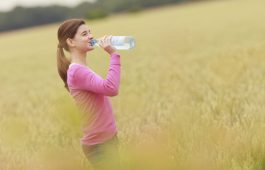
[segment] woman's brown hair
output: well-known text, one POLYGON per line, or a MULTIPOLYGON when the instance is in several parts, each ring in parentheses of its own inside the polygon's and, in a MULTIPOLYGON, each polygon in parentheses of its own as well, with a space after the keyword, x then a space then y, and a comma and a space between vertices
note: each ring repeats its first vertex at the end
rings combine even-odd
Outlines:
POLYGON ((59 27, 57 34, 59 43, 57 47, 57 64, 58 72, 61 78, 64 81, 65 87, 69 92, 69 88, 67 82, 67 71, 69 66, 71 62, 66 57, 64 53, 64 49, 69 52, 69 48, 66 42, 67 39, 69 38, 73 39, 79 27, 80 26, 86 23, 85 22, 85 21, 81 19, 71 19, 64 21, 59 27))

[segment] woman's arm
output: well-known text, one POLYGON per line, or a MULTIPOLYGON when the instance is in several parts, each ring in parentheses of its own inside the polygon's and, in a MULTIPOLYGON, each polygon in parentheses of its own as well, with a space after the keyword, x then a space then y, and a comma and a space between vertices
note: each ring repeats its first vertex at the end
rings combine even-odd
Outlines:
POLYGON ((73 82, 74 89, 86 90, 92 92, 108 96, 114 96, 118 95, 120 80, 120 55, 117 53, 112 53, 110 57, 110 64, 108 72, 107 77, 106 79, 103 79, 88 68, 86 67, 80 66, 74 71, 73 76, 73 82))

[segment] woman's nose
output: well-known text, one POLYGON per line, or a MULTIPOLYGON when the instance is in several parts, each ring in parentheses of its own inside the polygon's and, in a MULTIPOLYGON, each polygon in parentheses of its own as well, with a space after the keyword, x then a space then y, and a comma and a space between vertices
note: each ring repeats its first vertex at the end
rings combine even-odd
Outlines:
POLYGON ((93 35, 91 34, 89 34, 88 37, 89 39, 93 39, 93 35))

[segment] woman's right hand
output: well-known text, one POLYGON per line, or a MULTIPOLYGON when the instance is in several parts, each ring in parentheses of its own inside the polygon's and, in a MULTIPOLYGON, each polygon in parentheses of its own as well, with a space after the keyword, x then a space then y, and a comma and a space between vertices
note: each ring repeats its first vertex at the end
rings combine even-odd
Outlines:
POLYGON ((111 45, 111 37, 113 36, 109 35, 105 35, 104 37, 98 39, 98 43, 100 47, 104 49, 105 51, 111 55, 112 54, 116 52, 116 49, 112 46, 111 45))

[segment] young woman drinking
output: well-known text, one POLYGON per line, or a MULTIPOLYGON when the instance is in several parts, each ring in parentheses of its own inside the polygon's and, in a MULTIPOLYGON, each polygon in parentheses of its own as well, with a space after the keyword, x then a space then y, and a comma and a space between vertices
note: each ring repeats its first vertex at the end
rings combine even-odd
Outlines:
POLYGON ((120 56, 115 49, 110 43, 111 36, 105 36, 99 39, 98 43, 103 50, 107 53, 106 59, 109 59, 109 65, 107 77, 104 79, 93 71, 89 66, 89 57, 87 61, 88 53, 94 49, 91 43, 93 36, 89 27, 83 19, 70 19, 65 21, 59 26, 58 33, 58 37, 57 60, 58 72, 65 85, 65 87, 73 98, 75 102, 82 112, 83 126, 83 136, 81 139, 82 148, 87 158, 95 169, 102 170, 106 169, 110 170, 115 169, 119 169, 120 161, 118 151, 118 142, 115 118, 109 97, 118 95, 120 80, 120 56), (70 60, 64 55, 64 50, 70 53, 70 60))

